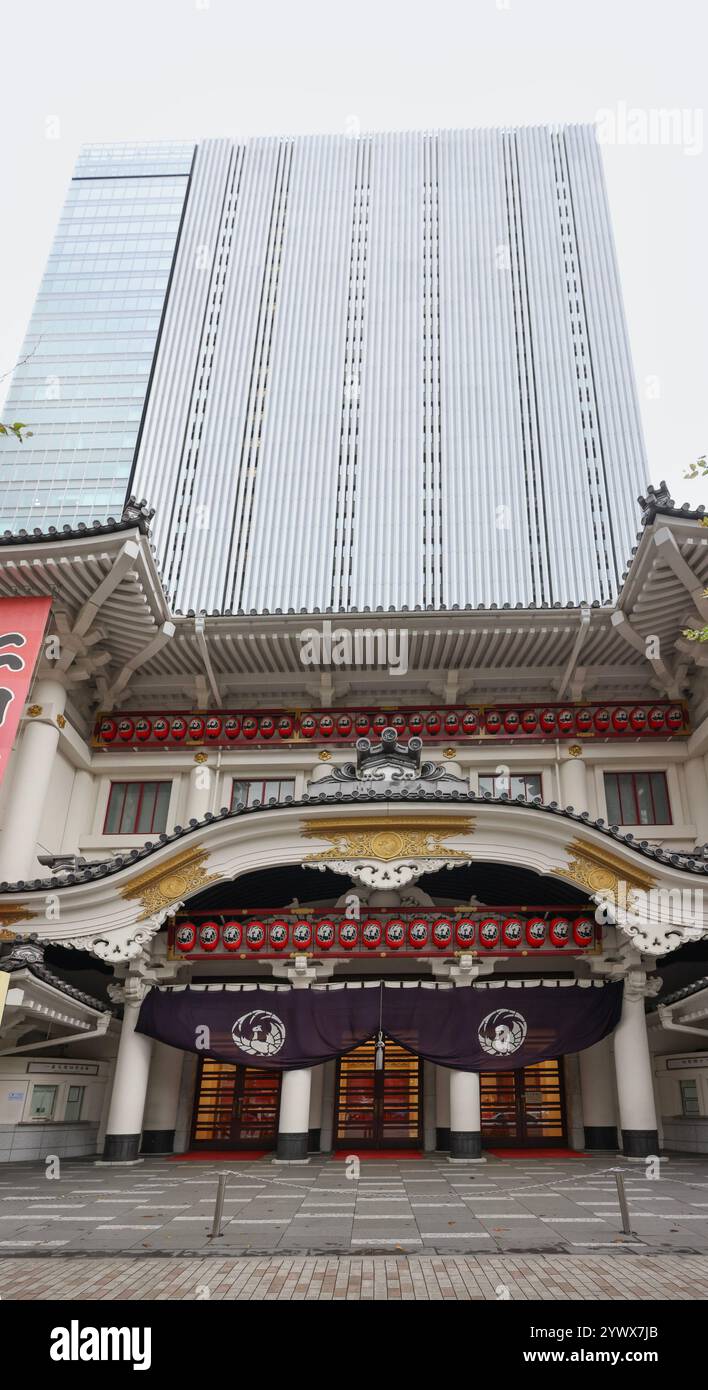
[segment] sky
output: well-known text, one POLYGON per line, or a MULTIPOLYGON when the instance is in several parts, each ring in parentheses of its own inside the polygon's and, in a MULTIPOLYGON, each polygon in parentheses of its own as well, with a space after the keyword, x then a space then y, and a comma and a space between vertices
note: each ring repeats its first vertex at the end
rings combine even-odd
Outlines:
POLYGON ((648 455, 648 483, 666 479, 677 502, 708 502, 708 485, 683 480, 688 465, 707 451, 708 307, 707 237, 708 161, 704 100, 708 7, 702 0, 437 0, 432 4, 414 0, 261 0, 128 0, 110 7, 95 0, 26 0, 4 10, 0 127, 3 131, 0 358, 0 401, 16 361, 78 150, 86 142, 373 130, 393 130, 598 121, 648 455))

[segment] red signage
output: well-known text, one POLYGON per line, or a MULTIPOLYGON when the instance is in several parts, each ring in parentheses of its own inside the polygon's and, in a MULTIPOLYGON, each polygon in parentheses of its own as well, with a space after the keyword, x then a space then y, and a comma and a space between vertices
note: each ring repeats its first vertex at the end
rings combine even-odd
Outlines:
POLYGON ((4 776, 42 641, 51 604, 50 597, 0 599, 0 782, 4 776))

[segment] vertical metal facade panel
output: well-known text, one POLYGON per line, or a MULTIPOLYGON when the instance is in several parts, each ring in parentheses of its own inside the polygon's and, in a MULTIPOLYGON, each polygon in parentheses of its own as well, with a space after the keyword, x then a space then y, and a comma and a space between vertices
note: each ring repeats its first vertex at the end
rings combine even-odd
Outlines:
POLYGON ((532 572, 525 525, 527 502, 525 491, 508 222, 505 193, 502 136, 499 131, 448 132, 440 136, 440 218, 442 502, 446 604, 513 602, 531 592, 532 572))
POLYGON ((229 167, 234 152, 230 141, 209 139, 198 146, 191 179, 183 225, 144 422, 133 486, 136 496, 148 498, 156 512, 153 535, 166 571, 175 533, 175 506, 185 487, 184 467, 189 424, 210 285, 219 248, 219 231, 229 167))
POLYGON ((284 236, 278 302, 263 415, 262 434, 247 552, 243 559, 243 585, 236 588, 231 601, 246 610, 290 606, 297 608, 325 607, 330 601, 337 512, 338 469, 347 333, 348 284, 356 167, 357 142, 331 136, 294 141, 289 183, 287 224, 284 236))
POLYGON ((620 578, 636 539, 636 497, 648 484, 647 462, 612 227, 600 150, 594 129, 586 126, 567 126, 562 133, 568 159, 577 237, 585 285, 585 306, 592 354, 595 388, 605 453, 610 514, 620 578))
POLYGON ((418 133, 371 136, 371 188, 361 390, 357 498, 352 559, 351 603, 355 608, 422 604, 423 598, 423 357, 421 328, 423 301, 423 135, 418 133))

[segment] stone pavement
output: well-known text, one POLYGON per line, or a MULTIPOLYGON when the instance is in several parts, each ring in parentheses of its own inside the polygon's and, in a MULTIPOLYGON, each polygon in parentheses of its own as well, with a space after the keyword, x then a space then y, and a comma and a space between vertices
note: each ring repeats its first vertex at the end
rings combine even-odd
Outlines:
POLYGON ((623 1255, 622 1267, 635 1267, 637 1255, 708 1254, 708 1159, 677 1155, 662 1163, 660 1178, 652 1179, 642 1163, 630 1163, 610 1154, 585 1158, 489 1159, 486 1164, 450 1164, 438 1154, 415 1160, 363 1160, 358 1167, 322 1156, 304 1165, 274 1164, 271 1159, 181 1163, 152 1158, 134 1166, 96 1166, 91 1160, 62 1160, 58 1179, 49 1177, 41 1164, 3 1165, 0 1171, 0 1255, 157 1254, 196 1256, 414 1255, 577 1254, 623 1255), (218 1174, 228 1173, 223 1235, 209 1238, 218 1174), (613 1173, 624 1171, 633 1234, 623 1236, 613 1173))
POLYGON ((481 1300, 485 1301, 708 1300, 708 1258, 704 1256, 646 1256, 639 1259, 607 1253, 603 1255, 316 1257, 271 1256, 261 1257, 99 1257, 0 1259, 0 1294, 3 1301, 58 1300, 62 1301, 305 1300, 400 1301, 481 1300))

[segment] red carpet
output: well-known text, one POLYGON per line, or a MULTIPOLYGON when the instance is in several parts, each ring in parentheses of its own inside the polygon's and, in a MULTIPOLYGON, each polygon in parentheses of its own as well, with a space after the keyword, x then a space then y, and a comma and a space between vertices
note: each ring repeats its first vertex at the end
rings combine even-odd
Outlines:
POLYGON ((362 1160, 418 1160, 424 1157, 423 1151, 395 1150, 360 1150, 352 1149, 336 1151, 332 1156, 333 1161, 345 1161, 352 1157, 362 1160))
POLYGON ((269 1155, 273 1151, 260 1151, 248 1150, 246 1151, 191 1151, 176 1155, 169 1156, 167 1161, 178 1162, 186 1161, 209 1162, 216 1160, 228 1160, 241 1162, 257 1160, 269 1155))
POLYGON ((576 1151, 563 1148, 533 1149, 515 1149, 491 1148, 485 1151, 497 1158, 508 1159, 541 1159, 570 1158, 575 1159, 590 1156, 582 1151, 576 1151))

